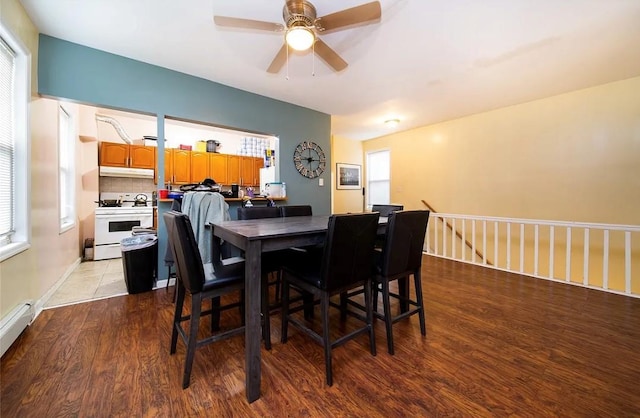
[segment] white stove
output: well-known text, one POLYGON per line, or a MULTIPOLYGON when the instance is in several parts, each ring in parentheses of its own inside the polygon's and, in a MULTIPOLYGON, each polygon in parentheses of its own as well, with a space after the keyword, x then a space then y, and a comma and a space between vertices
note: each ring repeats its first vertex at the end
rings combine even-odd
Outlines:
POLYGON ((153 211, 151 194, 145 193, 125 193, 103 192, 100 196, 100 207, 95 208, 95 235, 94 260, 98 260, 121 257, 120 241, 124 238, 132 236, 133 227, 153 228, 153 211))

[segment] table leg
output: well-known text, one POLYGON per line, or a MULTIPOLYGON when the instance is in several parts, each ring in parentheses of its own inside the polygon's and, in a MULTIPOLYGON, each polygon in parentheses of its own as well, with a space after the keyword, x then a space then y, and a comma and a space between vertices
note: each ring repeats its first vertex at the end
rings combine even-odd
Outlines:
POLYGON ((250 403, 260 398, 261 372, 261 258, 261 243, 258 239, 257 241, 249 241, 245 253, 245 347, 246 394, 246 396, 250 403))
POLYGON ((399 294, 402 298, 400 304, 400 309, 401 313, 408 312, 409 308, 409 304, 405 301, 409 299, 409 277, 406 277, 398 279, 398 288, 399 294))

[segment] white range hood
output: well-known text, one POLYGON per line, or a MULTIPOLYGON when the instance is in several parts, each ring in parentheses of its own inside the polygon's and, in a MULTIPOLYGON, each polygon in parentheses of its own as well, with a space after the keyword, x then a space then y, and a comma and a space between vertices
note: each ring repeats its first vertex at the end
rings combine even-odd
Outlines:
POLYGON ((154 178, 154 170, 150 169, 132 168, 122 167, 100 166, 99 169, 99 176, 104 177, 117 177, 140 178, 154 178))

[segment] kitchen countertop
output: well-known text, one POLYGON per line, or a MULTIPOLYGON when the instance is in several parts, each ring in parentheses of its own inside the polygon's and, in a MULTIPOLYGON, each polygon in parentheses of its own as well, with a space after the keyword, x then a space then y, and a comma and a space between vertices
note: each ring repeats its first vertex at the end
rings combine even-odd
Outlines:
MULTIPOLYGON (((225 201, 228 202, 241 202, 245 199, 243 198, 226 198, 225 196, 225 201)), ((253 201, 267 201, 268 199, 264 197, 254 197, 250 199, 253 201)), ((171 202, 175 199, 171 198, 162 198, 157 200, 160 202, 171 202)), ((277 197, 279 198, 272 198, 269 200, 278 201, 284 201, 288 198, 277 197)))

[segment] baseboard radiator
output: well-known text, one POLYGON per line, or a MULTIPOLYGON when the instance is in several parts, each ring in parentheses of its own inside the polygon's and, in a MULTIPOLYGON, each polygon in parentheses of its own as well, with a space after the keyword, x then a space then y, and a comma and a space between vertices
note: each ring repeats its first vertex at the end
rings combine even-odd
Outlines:
POLYGON ((15 308, 0 321, 0 356, 2 356, 19 336, 24 331, 34 318, 34 314, 31 302, 26 302, 19 305, 15 308))

